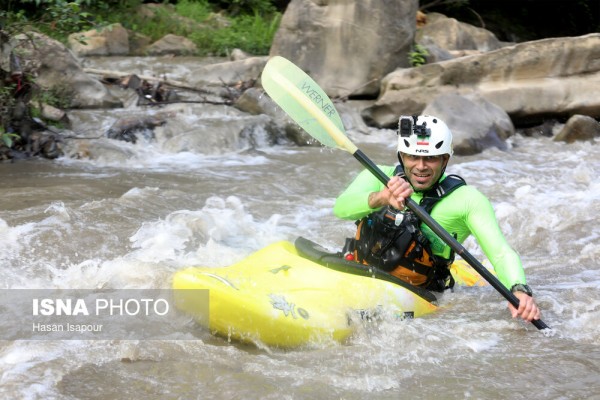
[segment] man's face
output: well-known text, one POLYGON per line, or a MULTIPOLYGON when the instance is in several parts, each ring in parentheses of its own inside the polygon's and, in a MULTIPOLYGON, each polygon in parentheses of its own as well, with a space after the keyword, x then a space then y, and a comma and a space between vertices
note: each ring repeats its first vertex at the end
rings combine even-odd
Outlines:
POLYGON ((447 154, 434 156, 418 156, 401 153, 402 160, 405 174, 415 191, 424 191, 429 189, 438 181, 442 174, 442 172, 448 163, 449 157, 447 154))

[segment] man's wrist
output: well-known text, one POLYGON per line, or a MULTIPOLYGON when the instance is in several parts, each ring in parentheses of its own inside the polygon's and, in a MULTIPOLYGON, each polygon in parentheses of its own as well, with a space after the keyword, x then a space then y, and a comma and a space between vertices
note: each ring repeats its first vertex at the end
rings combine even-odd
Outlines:
POLYGON ((378 197, 379 196, 379 192, 371 192, 368 197, 368 206, 372 209, 376 209, 382 206, 382 205, 378 197))
POLYGON ((528 285, 519 283, 514 285, 511 288, 511 292, 513 293, 517 291, 519 291, 525 293, 530 296, 534 295, 531 289, 528 285))

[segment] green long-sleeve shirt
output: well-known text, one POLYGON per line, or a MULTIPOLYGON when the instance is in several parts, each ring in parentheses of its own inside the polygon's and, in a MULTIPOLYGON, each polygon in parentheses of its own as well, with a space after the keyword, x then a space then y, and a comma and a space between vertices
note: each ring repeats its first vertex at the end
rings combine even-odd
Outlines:
MULTIPOLYGON (((492 205, 486 197, 474 187, 467 185, 458 188, 438 202, 432 211, 431 216, 448 232, 456 236, 459 242, 463 243, 469 235, 473 234, 486 256, 490 261, 499 279, 508 289, 517 283, 526 284, 525 274, 519 256, 508 244, 498 225, 492 205)), ((366 169, 361 172, 343 193, 336 200, 334 208, 334 214, 341 219, 357 220, 376 210, 369 208, 368 199, 370 193, 382 190, 384 185, 366 169)), ((422 230, 432 243, 432 252, 448 259, 451 249, 423 223, 422 230)), ((393 175, 395 167, 389 166, 380 166, 381 170, 389 176, 393 175)), ((411 197, 418 204, 422 198, 423 194, 416 191, 411 197)))

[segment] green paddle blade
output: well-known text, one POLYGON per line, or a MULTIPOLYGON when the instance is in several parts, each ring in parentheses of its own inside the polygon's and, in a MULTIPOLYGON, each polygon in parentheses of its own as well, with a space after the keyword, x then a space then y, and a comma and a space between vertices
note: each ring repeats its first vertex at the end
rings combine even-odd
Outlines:
POLYGON ((324 92, 305 72, 288 60, 279 56, 275 56, 268 61, 262 73, 261 80, 263 88, 276 103, 298 124, 310 135, 326 146, 346 150, 353 154, 358 148, 346 137, 341 119, 331 100, 324 92))

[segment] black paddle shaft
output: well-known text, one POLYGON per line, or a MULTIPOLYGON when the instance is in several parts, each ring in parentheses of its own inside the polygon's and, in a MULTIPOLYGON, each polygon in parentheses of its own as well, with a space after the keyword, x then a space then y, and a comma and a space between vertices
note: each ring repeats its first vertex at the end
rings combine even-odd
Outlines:
MULTIPOLYGON (((517 309, 519 305, 519 299, 511 292, 490 272, 452 236, 420 206, 410 198, 405 199, 406 206, 411 210, 437 235, 470 265, 492 286, 517 309)), ((367 157, 359 148, 353 155, 358 161, 385 185, 389 182, 390 178, 367 157)), ((532 324, 540 330, 550 328, 541 320, 533 320, 532 324)))

